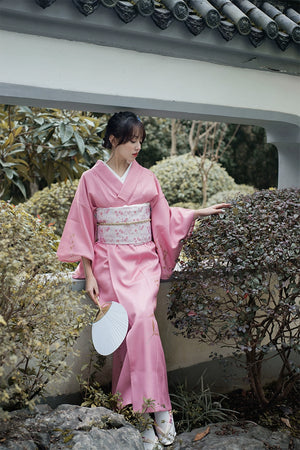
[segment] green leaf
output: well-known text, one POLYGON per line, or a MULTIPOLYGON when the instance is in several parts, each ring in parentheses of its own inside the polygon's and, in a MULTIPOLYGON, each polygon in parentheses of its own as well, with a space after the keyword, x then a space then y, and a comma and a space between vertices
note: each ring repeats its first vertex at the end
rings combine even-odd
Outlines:
POLYGON ((16 165, 13 161, 13 163, 9 162, 6 162, 0 161, 0 163, 2 166, 3 167, 12 167, 16 165))
POLYGON ((28 113, 32 115, 32 111, 29 107, 23 106, 22 106, 18 108, 20 112, 23 112, 28 113))
POLYGON ((34 118, 34 121, 40 125, 43 125, 44 123, 44 118, 42 117, 36 117, 38 118, 34 118))
POLYGON ((81 154, 83 155, 85 150, 85 144, 83 138, 76 132, 75 131, 74 135, 78 148, 81 154))
MULTIPOLYGON (((20 153, 24 151, 24 148, 20 147, 16 148, 13 150, 10 149, 9 153, 9 157, 10 156, 14 154, 20 153)), ((22 145, 21 143, 20 145, 22 145)))
POLYGON ((11 180, 12 180, 14 175, 16 175, 16 172, 13 170, 9 168, 5 168, 3 169, 8 179, 9 178, 11 180))
POLYGON ((69 157, 75 156, 77 154, 77 150, 76 149, 72 149, 69 153, 69 157))
POLYGON ((25 199, 27 197, 26 192, 25 186, 24 185, 20 179, 16 180, 13 180, 13 183, 19 188, 22 193, 25 199))
POLYGON ((33 134, 34 137, 38 136, 42 131, 48 130, 48 129, 53 127, 53 124, 52 123, 49 123, 45 124, 38 128, 33 134))
POLYGON ((67 142, 72 137, 74 132, 73 127, 69 124, 66 125, 66 124, 62 122, 59 127, 59 132, 60 138, 63 144, 67 142))
POLYGON ((90 156, 91 155, 93 155, 99 153, 99 151, 98 147, 96 147, 94 146, 91 145, 87 146, 90 156))
POLYGON ((44 145, 46 143, 50 140, 54 133, 55 129, 55 127, 51 128, 44 141, 43 140, 44 145))

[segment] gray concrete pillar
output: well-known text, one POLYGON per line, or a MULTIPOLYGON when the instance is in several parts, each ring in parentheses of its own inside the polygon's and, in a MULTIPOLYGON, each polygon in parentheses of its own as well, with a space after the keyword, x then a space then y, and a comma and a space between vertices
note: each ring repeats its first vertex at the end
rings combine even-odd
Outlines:
POLYGON ((287 143, 275 143, 278 150, 278 162, 279 166, 278 181, 278 188, 289 187, 300 187, 300 143, 289 144, 287 143))
POLYGON ((291 187, 300 187, 300 124, 297 126, 291 124, 273 123, 266 127, 267 137, 267 142, 276 146, 278 151, 278 188, 291 187))

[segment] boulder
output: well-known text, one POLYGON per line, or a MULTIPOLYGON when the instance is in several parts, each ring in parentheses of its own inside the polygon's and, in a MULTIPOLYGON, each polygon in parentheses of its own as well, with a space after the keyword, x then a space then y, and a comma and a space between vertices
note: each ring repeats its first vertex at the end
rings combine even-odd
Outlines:
POLYGON ((61 405, 54 410, 44 404, 37 407, 35 412, 21 410, 13 413, 11 419, 5 423, 5 430, 1 430, 0 450, 10 448, 15 450, 60 449, 72 448, 78 450, 94 450, 98 449, 109 450, 143 450, 143 443, 140 434, 137 429, 127 422, 122 415, 117 414, 106 408, 102 407, 88 408, 75 405, 61 405))

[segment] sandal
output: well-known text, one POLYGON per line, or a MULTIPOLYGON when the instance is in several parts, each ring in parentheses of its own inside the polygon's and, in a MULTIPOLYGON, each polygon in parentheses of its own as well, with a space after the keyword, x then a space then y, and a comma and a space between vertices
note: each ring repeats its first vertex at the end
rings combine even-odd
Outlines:
POLYGON ((163 445, 160 443, 158 438, 155 433, 152 424, 151 427, 147 428, 145 431, 141 432, 141 435, 145 450, 159 450, 163 449, 163 445))
POLYGON ((176 432, 173 417, 172 411, 160 411, 154 413, 155 417, 155 421, 154 424, 155 428, 159 441, 164 445, 169 445, 173 443, 176 436, 176 432))

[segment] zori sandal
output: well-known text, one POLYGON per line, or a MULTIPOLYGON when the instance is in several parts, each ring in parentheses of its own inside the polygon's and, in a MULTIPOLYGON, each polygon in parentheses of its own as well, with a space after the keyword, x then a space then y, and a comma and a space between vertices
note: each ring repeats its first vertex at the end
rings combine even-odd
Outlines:
POLYGON ((172 411, 160 411, 154 413, 155 417, 155 421, 154 425, 159 441, 164 445, 171 445, 174 441, 176 434, 172 411))
POLYGON ((163 445, 159 442, 159 440, 154 431, 153 426, 150 426, 152 427, 147 429, 141 433, 142 439, 144 445, 144 449, 147 450, 159 450, 163 449, 163 445))

